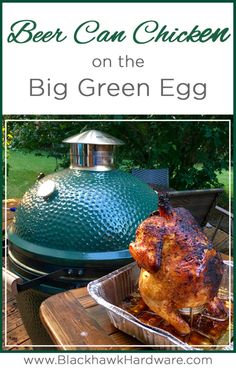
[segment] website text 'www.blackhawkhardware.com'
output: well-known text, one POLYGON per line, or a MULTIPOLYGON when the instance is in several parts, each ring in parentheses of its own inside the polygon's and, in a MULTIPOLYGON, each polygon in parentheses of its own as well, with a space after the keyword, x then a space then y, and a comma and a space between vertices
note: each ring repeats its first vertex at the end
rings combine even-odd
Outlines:
POLYGON ((51 366, 57 365, 72 366, 97 366, 108 367, 117 365, 130 367, 135 366, 145 367, 146 366, 171 366, 192 365, 201 366, 213 365, 213 357, 201 356, 194 355, 190 356, 167 355, 163 356, 152 354, 143 355, 143 354, 136 355, 132 354, 120 354, 102 355, 84 354, 86 355, 58 354, 60 355, 52 356, 24 356, 23 359, 25 364, 31 366, 51 366))

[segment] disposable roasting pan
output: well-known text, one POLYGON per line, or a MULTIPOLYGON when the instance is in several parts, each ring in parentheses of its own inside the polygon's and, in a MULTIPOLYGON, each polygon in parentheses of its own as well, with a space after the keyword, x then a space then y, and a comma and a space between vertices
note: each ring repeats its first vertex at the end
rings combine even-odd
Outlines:
MULTIPOLYGON (((183 342, 170 333, 162 329, 149 326, 143 323, 126 311, 120 307, 123 301, 135 291, 137 290, 137 286, 139 274, 139 269, 136 263, 131 263, 103 277, 89 283, 88 288, 89 293, 97 303, 105 307, 108 315, 113 325, 122 331, 134 337, 149 347, 170 350, 200 350, 202 348, 190 346, 189 344, 183 342)), ((233 269, 233 263, 231 262, 225 261, 225 269, 218 296, 233 301, 233 285, 232 281, 233 269)), ((228 344, 218 344, 217 347, 210 347, 207 349, 218 350, 233 350, 233 342, 232 341, 228 344)), ((231 328, 228 337, 231 336, 231 328)))

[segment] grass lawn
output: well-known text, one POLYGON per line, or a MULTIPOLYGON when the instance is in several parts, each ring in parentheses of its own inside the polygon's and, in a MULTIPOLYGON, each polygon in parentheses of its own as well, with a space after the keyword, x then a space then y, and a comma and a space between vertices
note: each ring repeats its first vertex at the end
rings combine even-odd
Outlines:
MULTIPOLYGON (((218 177, 219 182, 222 183, 226 192, 229 193, 229 171, 224 170, 224 172, 223 170, 221 174, 220 172, 217 177, 218 177)), ((233 197, 233 171, 231 171, 231 194, 233 197)))
POLYGON ((7 198, 21 198, 28 188, 34 184, 37 177, 40 172, 47 174, 54 172, 56 168, 56 159, 52 157, 47 157, 46 153, 41 156, 37 156, 33 153, 25 153, 21 151, 9 151, 9 157, 8 162, 10 166, 7 184, 7 198))
POLYGON ((221 174, 220 172, 218 175, 218 179, 225 191, 223 192, 217 200, 217 205, 218 205, 228 210, 229 210, 229 188, 230 186, 231 198, 232 199, 231 206, 231 210, 232 212, 233 200, 234 193, 233 186, 233 169, 231 172, 231 183, 229 187, 229 171, 223 170, 221 174))

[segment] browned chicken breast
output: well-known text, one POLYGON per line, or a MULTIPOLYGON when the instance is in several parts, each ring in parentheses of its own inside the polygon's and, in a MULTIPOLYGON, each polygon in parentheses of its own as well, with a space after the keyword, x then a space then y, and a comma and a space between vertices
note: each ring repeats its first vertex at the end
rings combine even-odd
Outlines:
POLYGON ((171 208, 164 198, 161 197, 159 204, 159 210, 141 223, 137 229, 135 242, 131 243, 129 248, 132 256, 137 262, 141 269, 139 280, 139 287, 141 295, 144 301, 149 308, 175 327, 178 332, 184 335, 190 333, 190 328, 187 322, 183 320, 177 309, 184 308, 197 307, 210 302, 216 296, 223 274, 223 262, 218 252, 212 248, 211 244, 198 225, 189 211, 183 208, 171 208))

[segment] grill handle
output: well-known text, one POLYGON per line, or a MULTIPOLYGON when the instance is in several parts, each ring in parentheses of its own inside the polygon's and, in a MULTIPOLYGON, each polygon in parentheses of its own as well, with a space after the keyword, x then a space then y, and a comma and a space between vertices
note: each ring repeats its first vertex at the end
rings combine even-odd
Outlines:
POLYGON ((28 281, 24 281, 24 280, 19 278, 14 282, 16 285, 17 292, 22 292, 24 291, 32 288, 45 283, 54 279, 62 277, 68 277, 77 278, 83 275, 84 271, 83 268, 63 268, 52 272, 28 281))
POLYGON ((28 281, 25 281, 21 278, 4 267, 2 268, 3 280, 3 285, 7 285, 7 290, 15 296, 20 292, 22 292, 26 290, 37 286, 59 277, 72 277, 77 278, 83 275, 84 271, 83 268, 66 268, 60 269, 51 273, 36 278, 28 281))

